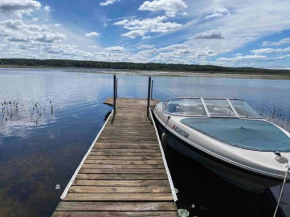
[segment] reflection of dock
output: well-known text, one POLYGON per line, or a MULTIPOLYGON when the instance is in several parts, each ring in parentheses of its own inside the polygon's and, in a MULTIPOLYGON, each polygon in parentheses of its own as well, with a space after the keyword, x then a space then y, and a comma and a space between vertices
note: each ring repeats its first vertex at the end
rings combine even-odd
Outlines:
MULTIPOLYGON (((176 197, 159 138, 157 137, 155 125, 152 124, 147 116, 147 99, 127 99, 121 98, 116 101, 117 108, 115 116, 111 114, 99 134, 81 163, 75 174, 65 190, 61 198, 62 199, 53 215, 54 216, 98 216, 103 217, 124 216, 164 216, 168 217, 173 216, 177 216, 177 209, 175 203, 176 197)), ((110 105, 114 105, 114 100, 110 98, 103 103, 110 105)), ((158 102, 155 100, 151 100, 151 106, 158 102)))

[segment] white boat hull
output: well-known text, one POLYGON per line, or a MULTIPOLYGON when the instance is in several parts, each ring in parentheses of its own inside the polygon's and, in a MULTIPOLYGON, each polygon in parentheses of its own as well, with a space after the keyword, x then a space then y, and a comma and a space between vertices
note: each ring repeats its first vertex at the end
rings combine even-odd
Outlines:
MULTIPOLYGON (((283 176, 286 171, 285 165, 280 165, 274 158, 273 153, 260 153, 262 157, 257 156, 258 159, 262 159, 261 163, 257 162, 246 161, 247 158, 239 158, 239 151, 247 153, 252 151, 246 150, 241 150, 235 147, 230 147, 233 151, 232 152, 228 151, 229 147, 225 147, 227 151, 216 149, 209 150, 207 147, 213 147, 213 144, 207 144, 212 142, 212 138, 206 138, 203 142, 199 136, 198 138, 199 131, 196 135, 192 136, 192 132, 188 128, 181 125, 171 117, 169 122, 166 127, 167 143, 173 148, 182 154, 190 158, 218 174, 228 181, 246 190, 255 190, 255 191, 282 184, 283 176), (261 158, 265 156, 268 157, 268 155, 272 155, 269 158, 274 166, 268 170, 262 168, 266 168, 268 167, 262 164, 265 159, 261 158), (181 128, 181 133, 178 134, 172 129, 176 127, 181 128), (182 131, 190 134, 189 138, 185 138, 186 135, 182 135, 182 131), (229 161, 229 153, 234 153, 229 161), (234 163, 232 159, 237 159, 234 163), (243 163, 243 167, 239 165, 243 163), (216 152, 212 154, 214 150, 216 152)), ((153 112, 157 125, 162 134, 164 131, 166 122, 168 115, 160 112, 163 112, 159 110, 157 105, 153 112)), ((249 157, 258 155, 257 151, 256 153, 249 153, 249 157)), ((290 182, 290 178, 289 176, 287 182, 290 182)), ((286 154, 288 158, 289 153, 286 154)))

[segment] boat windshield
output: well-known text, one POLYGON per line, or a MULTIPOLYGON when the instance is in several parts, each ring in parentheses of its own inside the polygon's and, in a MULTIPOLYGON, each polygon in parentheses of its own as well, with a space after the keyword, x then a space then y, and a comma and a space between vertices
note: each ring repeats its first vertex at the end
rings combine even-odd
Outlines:
POLYGON ((174 115, 189 116, 193 116, 216 117, 224 117, 245 118, 261 118, 258 113, 253 110, 246 102, 242 100, 232 99, 223 99, 201 98, 178 98, 167 101, 163 103, 163 110, 167 113, 174 115))
POLYGON ((201 99, 188 99, 185 98, 181 99, 176 99, 170 100, 164 103, 164 105, 163 109, 168 113, 176 115, 191 116, 207 116, 207 114, 204 106, 201 99))
POLYGON ((234 108, 240 117, 247 118, 259 118, 260 116, 257 112, 252 109, 245 101, 239 100, 231 100, 231 103, 234 108))
POLYGON ((205 99, 204 101, 208 110, 210 116, 215 117, 228 117, 226 116, 232 117, 236 117, 236 116, 228 101, 225 99, 205 99))

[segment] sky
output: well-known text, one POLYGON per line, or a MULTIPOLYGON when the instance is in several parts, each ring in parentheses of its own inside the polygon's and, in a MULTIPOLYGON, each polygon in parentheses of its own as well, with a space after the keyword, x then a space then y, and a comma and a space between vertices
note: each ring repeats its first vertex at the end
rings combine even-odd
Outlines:
POLYGON ((290 0, 134 0, 18 0, 0 0, 0 58, 68 59, 144 63, 148 62, 230 66, 237 67, 252 67, 282 69, 290 69, 290 0))

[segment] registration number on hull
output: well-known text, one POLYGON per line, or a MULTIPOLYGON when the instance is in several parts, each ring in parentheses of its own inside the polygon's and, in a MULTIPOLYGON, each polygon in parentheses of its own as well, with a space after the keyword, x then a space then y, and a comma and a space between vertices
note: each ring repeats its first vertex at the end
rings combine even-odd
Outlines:
POLYGON ((188 138, 189 134, 183 130, 178 127, 174 125, 173 127, 173 131, 174 129, 177 133, 186 138, 188 138))

